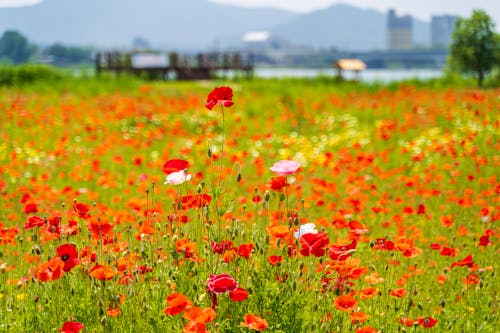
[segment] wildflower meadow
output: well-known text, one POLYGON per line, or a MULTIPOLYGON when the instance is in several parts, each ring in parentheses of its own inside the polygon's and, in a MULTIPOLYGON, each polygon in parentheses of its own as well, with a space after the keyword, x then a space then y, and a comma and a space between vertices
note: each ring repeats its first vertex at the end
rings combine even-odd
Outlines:
POLYGON ((0 89, 0 332, 339 332, 499 332, 499 285, 497 275, 499 257, 500 181, 500 89, 482 90, 402 84, 389 87, 340 84, 318 80, 258 80, 227 82, 112 83, 80 80, 64 83, 0 89))

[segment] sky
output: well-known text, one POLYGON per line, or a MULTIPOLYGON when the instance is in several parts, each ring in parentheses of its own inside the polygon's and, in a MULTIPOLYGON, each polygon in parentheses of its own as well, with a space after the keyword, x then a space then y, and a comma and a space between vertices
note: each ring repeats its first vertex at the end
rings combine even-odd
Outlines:
MULTIPOLYGON (((273 7, 302 12, 306 12, 325 8, 336 3, 344 3, 353 5, 367 9, 376 9, 385 13, 390 8, 396 9, 398 15, 403 15, 410 14, 420 19, 430 21, 431 15, 450 14, 466 17, 470 16, 472 10, 476 8, 485 10, 492 18, 496 24, 497 30, 500 28, 500 0, 210 0, 213 2, 237 5, 249 7, 273 7)), ((0 7, 29 5, 44 1, 42 0, 0 0, 0 7)))

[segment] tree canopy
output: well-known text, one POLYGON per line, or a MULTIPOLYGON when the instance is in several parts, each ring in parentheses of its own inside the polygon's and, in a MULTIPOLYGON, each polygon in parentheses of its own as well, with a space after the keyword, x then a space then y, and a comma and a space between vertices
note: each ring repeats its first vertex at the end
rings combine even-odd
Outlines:
POLYGON ((29 44, 28 39, 17 31, 8 30, 4 32, 4 33, 0 39, 0 60, 3 59, 16 64, 24 63, 28 61, 34 52, 35 48, 29 44))
POLYGON ((450 49, 450 66, 452 69, 462 73, 475 75, 479 86, 482 86, 485 77, 493 68, 498 62, 500 48, 499 37, 494 30, 494 24, 486 12, 479 10, 474 10, 470 18, 461 18, 456 21, 455 29, 452 35, 452 43, 450 49))

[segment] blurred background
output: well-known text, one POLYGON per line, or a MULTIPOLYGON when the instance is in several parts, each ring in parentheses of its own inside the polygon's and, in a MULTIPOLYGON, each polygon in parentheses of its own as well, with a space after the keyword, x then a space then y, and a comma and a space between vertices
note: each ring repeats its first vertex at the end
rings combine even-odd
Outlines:
POLYGON ((144 0, 0 0, 0 64, 41 63, 67 67, 93 68, 97 52, 153 52, 176 53, 185 55, 212 54, 220 52, 237 52, 251 55, 256 75, 264 77, 329 75, 335 72, 335 62, 339 59, 359 59, 367 66, 362 77, 369 79, 399 78, 410 74, 426 78, 440 75, 446 65, 453 31, 458 17, 469 17, 474 9, 480 9, 487 13, 494 24, 500 22, 500 0, 422 0, 418 1, 390 0, 187 0, 180 1, 144 0))

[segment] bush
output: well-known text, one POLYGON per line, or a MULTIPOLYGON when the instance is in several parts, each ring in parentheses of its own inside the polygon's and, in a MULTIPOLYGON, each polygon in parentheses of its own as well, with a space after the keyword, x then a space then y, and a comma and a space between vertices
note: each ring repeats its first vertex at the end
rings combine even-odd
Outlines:
POLYGON ((38 65, 28 64, 30 65, 8 66, 0 66, 0 86, 14 86, 28 84, 32 83, 36 81, 49 80, 55 80, 60 79, 66 76, 63 72, 48 66, 44 65, 38 65))

